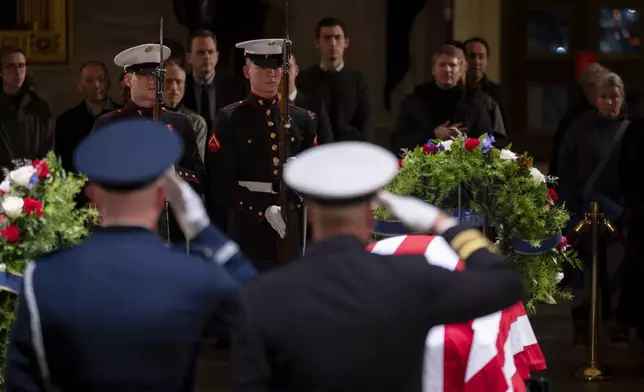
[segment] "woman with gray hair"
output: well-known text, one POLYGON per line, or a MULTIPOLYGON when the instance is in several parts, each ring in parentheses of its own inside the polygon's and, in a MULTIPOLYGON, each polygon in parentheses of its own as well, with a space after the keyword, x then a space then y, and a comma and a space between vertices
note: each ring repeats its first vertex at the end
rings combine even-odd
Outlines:
MULTIPOLYGON (((630 125, 624 105, 624 84, 616 73, 606 72, 597 79, 594 104, 595 108, 575 120, 566 133, 558 157, 559 183, 560 199, 564 202, 571 213, 570 230, 569 234, 573 234, 572 229, 590 208, 590 201, 599 202, 602 213, 613 222, 617 222, 622 215, 624 202, 619 180, 619 155, 622 137, 630 125)), ((575 270, 566 271, 575 296, 575 302, 573 306, 574 342, 578 344, 587 344, 588 334, 588 308, 589 270, 591 263, 591 254, 590 243, 585 236, 578 248, 579 254, 585 267, 583 271, 575 270)), ((608 289, 608 282, 605 264, 605 256, 608 233, 603 232, 601 236, 600 253, 601 268, 600 281, 604 291, 602 308, 604 316, 610 314, 611 294, 608 289)), ((615 340, 626 340, 621 331, 616 330, 614 336, 615 340)))
POLYGON ((602 75, 611 72, 599 63, 592 63, 586 67, 579 77, 578 82, 579 89, 578 92, 579 97, 576 104, 568 110, 560 120, 553 137, 551 155, 548 174, 552 176, 558 176, 558 158, 560 149, 566 132, 570 127, 574 121, 584 114, 594 109, 596 102, 597 84, 602 75))

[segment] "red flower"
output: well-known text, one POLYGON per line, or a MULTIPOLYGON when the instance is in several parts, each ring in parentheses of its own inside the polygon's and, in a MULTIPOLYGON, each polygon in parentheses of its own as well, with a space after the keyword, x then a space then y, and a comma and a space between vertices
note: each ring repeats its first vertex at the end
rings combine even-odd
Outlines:
POLYGON ((467 138, 465 141, 464 145, 467 151, 471 151, 470 152, 476 149, 480 144, 480 140, 476 138, 467 138))
POLYGON ((36 199, 30 198, 25 198, 24 201, 24 207, 23 205, 24 210, 27 215, 32 215, 30 214, 35 213, 37 218, 41 217, 43 212, 43 208, 42 210, 43 205, 42 201, 36 199))
POLYGON ((13 225, 8 226, 2 230, 1 235, 2 237, 6 238, 9 243, 16 243, 19 241, 20 237, 20 230, 17 226, 13 225))
POLYGON ((398 167, 401 168, 404 166, 404 158, 400 158, 398 162, 398 167))
POLYGON ((47 162, 45 161, 40 160, 36 160, 32 162, 32 166, 36 169, 36 173, 38 174, 39 179, 42 179, 49 175, 50 173, 47 162))
POLYGON ((437 151, 438 153, 438 148, 436 145, 425 143, 422 147, 423 152, 426 154, 435 154, 437 151))
POLYGON ((520 159, 520 166, 523 168, 528 168, 532 166, 532 159, 529 158, 525 156, 521 156, 520 159))
POLYGON ((566 236, 562 236, 562 240, 557 246, 557 250, 561 252, 565 251, 567 249, 568 245, 568 241, 566 236))
POLYGON ((558 196, 553 188, 549 188, 548 191, 548 198, 554 203, 556 203, 558 200, 558 196))

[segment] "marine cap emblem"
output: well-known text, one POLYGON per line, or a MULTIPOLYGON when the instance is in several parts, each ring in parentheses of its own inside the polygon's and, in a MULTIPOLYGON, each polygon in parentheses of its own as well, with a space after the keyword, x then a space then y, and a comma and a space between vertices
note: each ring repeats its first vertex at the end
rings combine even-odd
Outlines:
POLYGON ((146 53, 151 51, 153 50, 153 46, 147 46, 145 49, 145 51, 146 53))
POLYGON ((276 41, 272 40, 268 42, 267 45, 272 46, 276 44, 276 41))

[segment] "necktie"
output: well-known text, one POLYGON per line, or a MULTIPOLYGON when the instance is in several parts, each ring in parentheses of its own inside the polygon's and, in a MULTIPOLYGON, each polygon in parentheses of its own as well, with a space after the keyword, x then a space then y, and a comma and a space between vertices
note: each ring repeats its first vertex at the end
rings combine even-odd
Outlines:
POLYGON ((209 129, 212 124, 212 120, 210 114, 211 112, 210 107, 210 103, 208 89, 208 85, 204 83, 201 87, 201 102, 200 107, 201 111, 200 114, 204 117, 209 129))

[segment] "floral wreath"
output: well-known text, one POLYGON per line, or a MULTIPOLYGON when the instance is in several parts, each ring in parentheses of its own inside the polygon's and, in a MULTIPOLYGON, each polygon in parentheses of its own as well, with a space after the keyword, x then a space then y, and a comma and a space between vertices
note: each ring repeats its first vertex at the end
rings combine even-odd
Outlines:
MULTIPOLYGON (((89 227, 98 222, 98 212, 91 208, 76 208, 75 197, 84 187, 87 178, 71 173, 66 173, 60 161, 51 151, 44 160, 14 162, 18 168, 12 171, 4 170, 4 179, 0 184, 0 289, 0 365, 4 369, 9 332, 14 316, 17 299, 16 295, 22 284, 22 273, 29 262, 47 253, 79 243, 89 232, 89 227)), ((0 375, 0 386, 4 386, 4 380, 0 375)))
MULTIPOLYGON (((478 138, 468 138, 460 136, 448 141, 430 140, 424 145, 405 151, 399 162, 400 169, 397 176, 386 189, 392 193, 417 197, 451 212, 465 223, 475 227, 485 227, 493 231, 496 245, 510 260, 514 261, 522 273, 530 295, 525 307, 532 312, 536 303, 556 303, 556 299, 569 299, 570 295, 561 291, 558 284, 563 277, 562 273, 564 262, 579 267, 579 261, 575 252, 568 247, 567 239, 560 234, 570 218, 564 206, 557 203, 557 194, 546 184, 556 182, 557 178, 544 176, 533 164, 532 158, 526 153, 518 155, 510 150, 511 146, 501 150, 494 148, 495 138, 486 134, 478 138)), ((375 214, 378 219, 374 233, 385 236, 407 234, 400 223, 393 221, 392 217, 385 209, 378 209, 375 214)))

